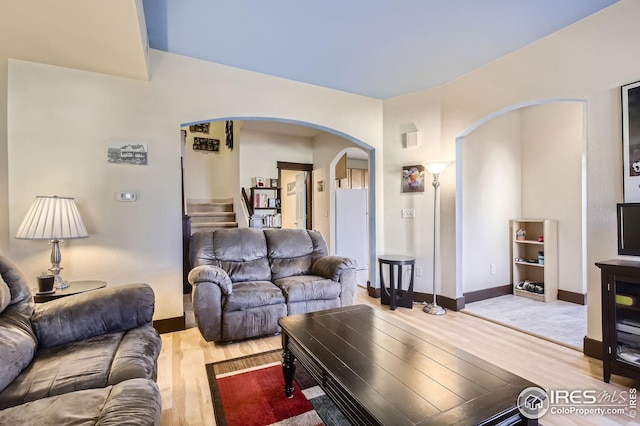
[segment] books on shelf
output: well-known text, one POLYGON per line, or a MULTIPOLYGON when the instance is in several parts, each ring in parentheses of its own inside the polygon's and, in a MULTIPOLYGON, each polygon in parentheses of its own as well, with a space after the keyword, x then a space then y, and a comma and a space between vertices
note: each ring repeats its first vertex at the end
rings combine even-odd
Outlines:
POLYGON ((266 215, 254 214, 251 218, 252 223, 251 227, 258 228, 262 227, 265 228, 278 228, 282 227, 282 217, 280 213, 274 214, 264 214, 266 215), (258 221, 260 222, 253 222, 258 221))
POLYGON ((271 208, 275 209, 280 207, 280 203, 278 199, 269 197, 269 194, 265 193, 254 193, 253 206, 255 208, 271 208))

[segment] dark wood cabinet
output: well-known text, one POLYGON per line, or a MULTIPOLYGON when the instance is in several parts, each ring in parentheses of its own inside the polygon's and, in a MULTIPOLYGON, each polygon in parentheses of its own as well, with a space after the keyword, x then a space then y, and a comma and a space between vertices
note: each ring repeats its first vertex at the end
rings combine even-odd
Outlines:
POLYGON ((611 374, 615 374, 640 380, 640 261, 632 261, 616 259, 595 263, 601 270, 602 300, 603 376, 604 381, 609 383, 611 374))

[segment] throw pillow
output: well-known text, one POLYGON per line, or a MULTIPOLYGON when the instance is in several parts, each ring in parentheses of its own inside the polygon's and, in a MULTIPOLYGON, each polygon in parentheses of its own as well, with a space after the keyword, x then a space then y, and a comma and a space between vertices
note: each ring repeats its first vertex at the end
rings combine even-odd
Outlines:
POLYGON ((9 288, 5 281, 3 280, 1 276, 0 277, 0 312, 4 311, 11 301, 11 293, 9 288))

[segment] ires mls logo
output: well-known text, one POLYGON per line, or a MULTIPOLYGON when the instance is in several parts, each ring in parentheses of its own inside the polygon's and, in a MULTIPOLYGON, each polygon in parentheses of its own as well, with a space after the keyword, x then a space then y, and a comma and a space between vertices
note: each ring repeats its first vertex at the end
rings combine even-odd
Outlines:
POLYGON ((518 409, 523 416, 530 419, 538 419, 544 415, 548 411, 550 403, 546 391, 538 387, 530 387, 523 390, 519 395, 517 401, 518 409))
POLYGON ((549 412, 553 415, 595 415, 599 416, 618 415, 624 415, 628 417, 635 418, 637 414, 637 392, 635 388, 631 388, 627 391, 616 391, 612 393, 605 390, 565 390, 561 389, 546 391, 538 387, 530 387, 523 390, 520 394, 517 401, 519 412, 525 417, 531 419, 538 419, 549 412))

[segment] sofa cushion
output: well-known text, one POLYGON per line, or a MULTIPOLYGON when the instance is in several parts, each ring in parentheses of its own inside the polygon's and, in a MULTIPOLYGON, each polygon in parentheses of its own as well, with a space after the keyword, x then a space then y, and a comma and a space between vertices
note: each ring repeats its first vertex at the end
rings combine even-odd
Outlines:
POLYGON ((271 277, 271 271, 267 257, 267 248, 264 234, 261 230, 249 228, 221 229, 211 232, 199 232, 192 235, 190 259, 192 268, 201 265, 212 265, 217 266, 225 270, 232 282, 255 281, 269 281, 271 277))
POLYGON ((4 281, 0 275, 0 313, 6 309, 9 305, 11 301, 11 294, 10 290, 8 286, 4 281))
POLYGON ((284 302, 279 304, 261 306, 249 309, 222 313, 221 336, 221 340, 227 342, 278 333, 280 330, 278 323, 278 319, 287 315, 287 307, 284 302))
POLYGON ((58 346, 39 350, 31 363, 0 395, 0 409, 47 397, 84 389, 106 387, 112 361, 125 332, 118 332, 95 337, 58 346))
POLYGON ((235 283, 233 286, 233 293, 227 297, 223 309, 226 312, 242 310, 251 308, 285 303, 285 298, 279 287, 268 281, 249 281, 247 282, 235 283))
POLYGON ((98 389, 85 390, 38 400, 0 411, 0 424, 7 425, 61 425, 65 424, 84 425, 133 425, 137 426, 160 425, 161 409, 161 397, 157 384, 151 380, 143 379, 133 379, 116 385, 98 389))
POLYGON ((25 301, 27 306, 30 306, 33 310, 33 301, 26 277, 22 273, 20 270, 15 267, 11 261, 0 255, 0 275, 9 288, 11 293, 11 304, 25 301))
POLYGON ((273 280, 298 275, 305 275, 309 274, 312 264, 319 258, 327 255, 327 249, 325 240, 318 231, 312 231, 292 229, 265 229, 264 232, 268 251, 268 255, 273 280))
POLYGON ((0 315, 0 392, 11 384, 21 372, 32 361, 37 345, 37 341, 31 327, 28 315, 23 312, 24 304, 20 303, 8 306, 0 315))
POLYGON ((337 299, 340 295, 341 291, 341 287, 339 283, 330 279, 312 275, 301 275, 292 277, 282 278, 274 281, 274 284, 282 290, 288 303, 301 301, 318 300, 324 300, 337 299))

